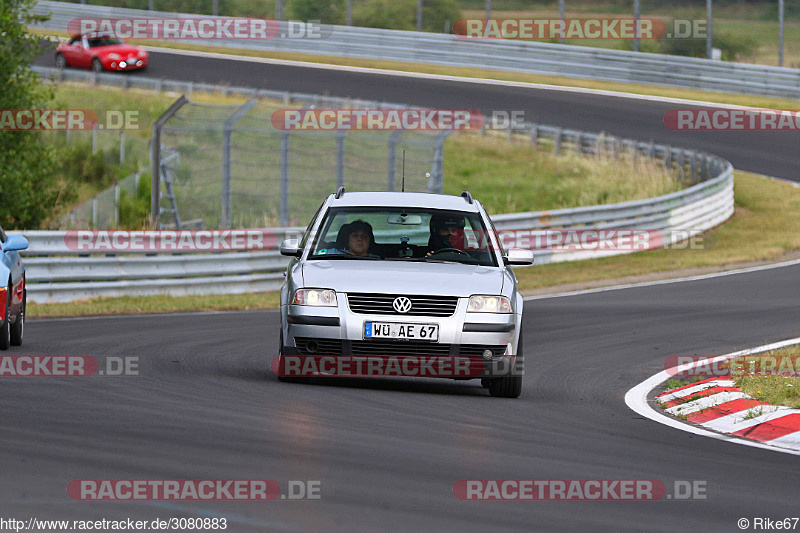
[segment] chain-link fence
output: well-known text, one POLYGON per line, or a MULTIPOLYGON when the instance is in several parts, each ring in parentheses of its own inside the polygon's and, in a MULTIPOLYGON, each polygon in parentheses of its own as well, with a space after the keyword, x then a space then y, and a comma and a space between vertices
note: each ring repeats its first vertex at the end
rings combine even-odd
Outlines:
POLYGON ((125 199, 135 197, 141 185, 140 181, 148 176, 142 177, 143 172, 136 172, 78 206, 60 220, 59 229, 93 229, 118 227, 120 223, 120 209, 125 199))
MULTIPOLYGON (((370 130, 366 131, 288 131, 276 128, 272 122, 273 113, 289 106, 274 102, 251 100, 241 105, 204 104, 187 101, 161 126, 155 137, 160 139, 159 172, 161 181, 159 215, 159 227, 196 228, 246 228, 303 225, 315 212, 324 196, 342 186, 352 190, 401 190, 405 165, 405 191, 442 192, 442 149, 449 131, 370 130)), ((305 107, 328 108, 343 108, 346 100, 316 97, 315 103, 305 107)))

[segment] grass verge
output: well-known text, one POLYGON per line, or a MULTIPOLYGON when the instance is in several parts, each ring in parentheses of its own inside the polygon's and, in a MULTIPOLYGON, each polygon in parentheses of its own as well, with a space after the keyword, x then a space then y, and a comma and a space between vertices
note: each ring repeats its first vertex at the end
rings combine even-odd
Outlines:
POLYGON ((773 405, 781 405, 793 408, 800 408, 800 377, 798 377, 800 365, 800 347, 792 346, 757 355, 744 357, 744 373, 734 375, 734 383, 744 392, 757 400, 766 402, 773 405), (784 373, 791 373, 794 375, 781 375, 784 373))

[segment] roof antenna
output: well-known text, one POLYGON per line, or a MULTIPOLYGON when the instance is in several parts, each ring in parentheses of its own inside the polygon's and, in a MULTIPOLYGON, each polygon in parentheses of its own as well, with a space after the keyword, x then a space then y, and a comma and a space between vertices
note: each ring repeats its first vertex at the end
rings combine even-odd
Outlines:
POLYGON ((402 165, 402 191, 400 192, 404 192, 404 188, 405 168, 405 149, 403 150, 402 165))

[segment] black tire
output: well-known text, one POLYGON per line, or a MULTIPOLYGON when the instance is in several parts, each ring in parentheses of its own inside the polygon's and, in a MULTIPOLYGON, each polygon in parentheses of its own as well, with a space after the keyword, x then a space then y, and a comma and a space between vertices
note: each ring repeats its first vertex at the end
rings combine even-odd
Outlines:
POLYGON ((488 387, 491 396, 495 397, 510 398, 517 398, 521 395, 522 389, 522 373, 524 357, 523 352, 523 343, 522 332, 520 336, 517 351, 517 363, 512 375, 502 377, 489 380, 488 387))
POLYGON ((55 67, 62 70, 66 68, 67 67, 67 63, 65 58, 62 53, 58 53, 55 57, 55 67))
MULTIPOLYGON (((300 378, 294 377, 289 377, 283 376, 278 373, 277 375, 279 382, 290 383, 298 383, 300 378)), ((282 330, 281 326, 281 331, 279 339, 279 356, 281 359, 281 366, 283 362, 282 359, 284 355, 284 342, 282 330)))
POLYGON ((7 350, 10 346, 11 342, 10 329, 10 312, 11 290, 11 285, 9 284, 6 297, 4 320, 0 326, 0 350, 7 350))
POLYGON ((14 346, 19 346, 23 344, 24 330, 24 325, 26 306, 26 288, 23 292, 23 301, 15 322, 10 325, 10 343, 14 346))
POLYGON ((98 58, 94 58, 92 61, 92 71, 96 73, 101 73, 105 71, 101 62, 98 58))

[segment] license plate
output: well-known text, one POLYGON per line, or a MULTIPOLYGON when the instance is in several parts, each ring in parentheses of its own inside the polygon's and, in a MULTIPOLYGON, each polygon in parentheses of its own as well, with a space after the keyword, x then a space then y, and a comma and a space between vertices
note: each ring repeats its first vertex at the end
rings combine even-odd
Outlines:
POLYGON ((387 339, 418 340, 436 342, 438 341, 438 324, 397 323, 377 322, 365 322, 364 327, 364 339, 387 339))

